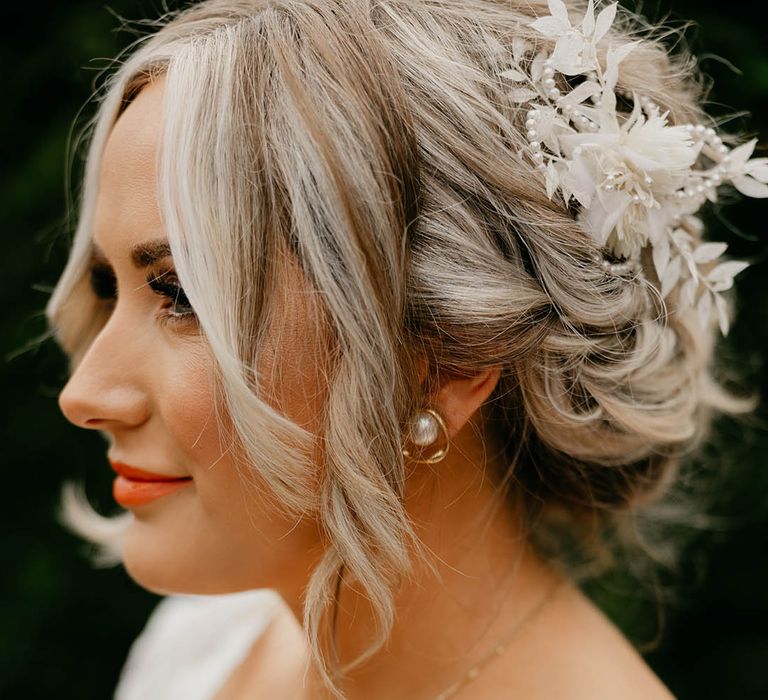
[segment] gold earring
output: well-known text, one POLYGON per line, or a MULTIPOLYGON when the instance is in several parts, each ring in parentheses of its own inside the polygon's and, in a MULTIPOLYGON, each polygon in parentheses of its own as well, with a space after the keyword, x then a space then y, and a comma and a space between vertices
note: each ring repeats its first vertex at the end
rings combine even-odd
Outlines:
MULTIPOLYGON (((410 419, 409 438, 413 443, 421 447, 425 447, 435 442, 438 437, 438 433, 441 429, 445 437, 445 445, 437 450, 434 454, 426 458, 412 460, 418 463, 434 464, 440 461, 447 455, 450 444, 447 427, 443 418, 438 412, 429 408, 417 411, 410 419)), ((409 450, 403 448, 402 452, 405 457, 412 458, 409 450)))

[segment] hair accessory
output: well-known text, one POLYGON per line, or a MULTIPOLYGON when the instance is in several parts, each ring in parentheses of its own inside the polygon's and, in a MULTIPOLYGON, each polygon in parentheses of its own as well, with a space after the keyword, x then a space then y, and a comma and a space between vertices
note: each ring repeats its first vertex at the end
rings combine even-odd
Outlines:
MULTIPOLYGON (((435 410, 428 408, 416 412, 410 420, 409 433, 409 440, 420 447, 427 447, 436 441, 441 430, 445 437, 445 445, 440 448, 429 457, 413 460, 419 463, 436 463, 442 460, 447 454, 450 444, 447 427, 441 415, 435 410)), ((402 449, 403 456, 411 458, 411 453, 406 449, 402 449)))
POLYGON ((713 262, 728 248, 724 242, 700 242, 701 221, 694 215, 706 201, 716 202, 718 186, 728 182, 746 196, 768 198, 768 158, 751 158, 757 138, 730 150, 713 128, 700 124, 668 125, 667 116, 649 97, 617 89, 620 63, 640 44, 639 40, 607 47, 604 67, 597 58, 597 48, 612 26, 618 7, 614 2, 595 16, 594 0, 589 0, 585 15, 578 25, 572 25, 563 0, 548 0, 550 15, 536 19, 529 26, 556 44, 551 54, 518 36, 512 42, 513 67, 498 74, 515 85, 508 95, 512 101, 528 108, 525 124, 528 146, 524 153, 542 173, 548 198, 558 192, 567 206, 573 198, 581 205, 576 219, 607 255, 597 262, 609 273, 622 275, 633 270, 641 272, 640 251, 649 244, 662 298, 680 284, 679 308, 696 306, 701 325, 707 324, 714 308, 723 336, 729 331, 725 302, 719 293, 732 287, 733 277, 750 264, 740 261, 713 262), (630 115, 618 115, 617 94, 634 104, 630 115))

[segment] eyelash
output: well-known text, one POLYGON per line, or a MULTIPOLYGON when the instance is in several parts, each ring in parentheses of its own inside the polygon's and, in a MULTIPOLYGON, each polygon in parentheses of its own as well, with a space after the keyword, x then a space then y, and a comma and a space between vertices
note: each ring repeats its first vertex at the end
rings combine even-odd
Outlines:
MULTIPOLYGON (((146 277, 146 283, 155 294, 166 299, 168 303, 164 305, 159 320, 163 323, 187 323, 195 318, 195 314, 182 288, 178 283, 178 279, 172 271, 152 272, 146 277)), ((117 298, 117 287, 115 278, 112 270, 102 266, 95 266, 91 269, 90 278, 91 288, 97 297, 105 302, 109 309, 113 308, 117 298)))
POLYGON ((168 306, 163 306, 163 312, 160 316, 161 321, 178 323, 187 322, 195 318, 195 313, 190 304, 174 273, 167 271, 157 274, 150 273, 147 277, 147 283, 154 293, 161 297, 166 298, 169 302, 168 306), (183 310, 179 311, 180 306, 183 310))

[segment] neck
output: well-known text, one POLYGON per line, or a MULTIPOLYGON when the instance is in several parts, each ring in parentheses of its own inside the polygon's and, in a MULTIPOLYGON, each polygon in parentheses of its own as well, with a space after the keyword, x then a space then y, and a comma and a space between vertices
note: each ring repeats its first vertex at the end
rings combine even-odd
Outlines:
MULTIPOLYGON (((396 620, 386 645, 360 667, 346 675, 342 686, 347 699, 431 698, 460 679, 475 664, 484 659, 498 644, 506 642, 520 620, 537 605, 558 575, 532 551, 509 505, 501 502, 492 482, 482 468, 483 447, 455 440, 452 456, 435 466, 417 464, 418 473, 410 478, 406 505, 429 561, 414 560, 415 569, 395 593, 396 620)), ((336 651, 343 666, 366 649, 374 636, 375 622, 367 597, 352 586, 343 585, 339 595, 336 631, 336 651)), ((319 698, 319 681, 311 669, 306 680, 315 688, 309 697, 319 698)), ((301 600, 286 600, 299 621, 301 618, 301 600)))

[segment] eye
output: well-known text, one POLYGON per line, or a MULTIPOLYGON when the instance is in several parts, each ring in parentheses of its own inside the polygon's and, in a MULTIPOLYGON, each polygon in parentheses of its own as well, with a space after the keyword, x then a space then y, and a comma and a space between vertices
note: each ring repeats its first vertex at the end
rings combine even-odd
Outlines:
POLYGON ((190 320, 194 318, 195 313, 182 288, 174 272, 169 271, 158 273, 151 273, 147 278, 147 283, 154 293, 166 299, 167 303, 164 307, 164 317, 173 320, 190 320))
POLYGON ((91 289, 98 298, 105 301, 115 301, 117 298, 117 285, 115 276, 111 267, 107 265, 97 263, 92 266, 90 272, 90 281, 91 289))

